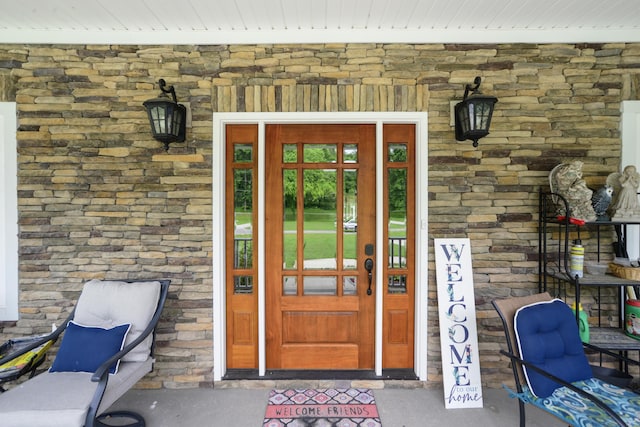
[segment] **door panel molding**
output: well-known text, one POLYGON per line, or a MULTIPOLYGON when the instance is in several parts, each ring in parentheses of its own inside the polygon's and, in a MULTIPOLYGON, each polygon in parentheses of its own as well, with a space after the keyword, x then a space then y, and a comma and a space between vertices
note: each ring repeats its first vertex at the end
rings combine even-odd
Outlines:
MULTIPOLYGON (((263 178, 265 170, 265 125, 272 123, 376 123, 377 161, 377 193, 382 194, 382 134, 383 124, 400 123, 415 124, 416 129, 415 248, 416 261, 415 276, 416 285, 415 296, 414 370, 417 376, 423 381, 427 380, 428 255, 428 177, 427 112, 401 113, 385 113, 347 112, 343 113, 213 113, 213 147, 212 151, 213 187, 212 192, 213 220, 213 254, 212 258, 213 270, 214 323, 213 327, 214 381, 220 381, 226 372, 227 366, 225 353, 226 333, 226 309, 224 259, 224 211, 218 208, 224 206, 225 188, 224 184, 225 134, 225 124, 257 124, 259 129, 258 146, 258 176, 263 178)), ((259 376, 266 373, 265 336, 265 291, 264 270, 266 253, 264 226, 258 229, 258 306, 259 376)), ((375 361, 375 371, 377 375, 382 375, 382 292, 376 292, 375 361)), ((263 179, 258 179, 258 224, 264 224, 265 192, 263 179)), ((376 255, 375 288, 382 289, 381 250, 376 255)), ((385 226, 382 222, 382 214, 376 220, 376 231, 378 235, 377 248, 383 243, 381 234, 385 226)), ((381 200, 376 209, 381 212, 381 200)))

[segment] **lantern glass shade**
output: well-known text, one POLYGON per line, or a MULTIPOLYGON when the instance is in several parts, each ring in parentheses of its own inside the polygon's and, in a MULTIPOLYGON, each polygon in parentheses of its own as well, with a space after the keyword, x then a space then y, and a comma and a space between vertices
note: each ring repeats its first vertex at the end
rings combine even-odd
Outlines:
POLYGON ((479 139, 489 134, 489 129, 494 108, 497 98, 492 96, 476 95, 471 95, 455 106, 455 127, 456 139, 459 141, 472 140, 474 147, 477 147, 479 139))
POLYGON ((166 95, 162 94, 157 98, 145 101, 143 104, 147 111, 154 139, 165 143, 165 148, 168 148, 168 144, 172 142, 182 142, 185 140, 186 128, 186 107, 169 99, 166 95))

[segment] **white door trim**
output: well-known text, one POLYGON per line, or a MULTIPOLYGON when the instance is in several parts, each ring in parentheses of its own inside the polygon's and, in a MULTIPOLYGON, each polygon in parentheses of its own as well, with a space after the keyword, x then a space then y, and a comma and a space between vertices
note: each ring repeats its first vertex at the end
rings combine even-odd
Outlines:
MULTIPOLYGON (((226 372, 226 315, 225 292, 225 210, 221 208, 225 203, 225 125, 230 124, 258 123, 258 224, 264 224, 265 125, 271 123, 376 123, 377 170, 376 193, 382 195, 382 155, 382 125, 386 123, 408 123, 416 125, 416 232, 415 347, 414 368, 419 380, 427 380, 427 329, 428 285, 428 152, 427 112, 344 112, 301 113, 213 113, 212 169, 212 207, 213 327, 213 381, 220 381, 226 372)), ((266 371, 265 336, 265 284, 264 280, 265 256, 265 231, 263 226, 259 226, 257 239, 258 255, 258 305, 259 375, 263 376, 266 371)), ((375 372, 379 377, 382 373, 382 292, 376 292, 375 356, 375 372)), ((377 246, 382 248, 383 215, 376 215, 377 246)), ((376 289, 382 289, 381 259, 377 259, 376 289)), ((382 213, 382 199, 378 198, 376 209, 382 213)), ((383 251, 377 251, 380 258, 383 251)))
POLYGON ((17 190, 17 161, 16 110, 17 106, 16 102, 0 102, 0 167, 3 171, 0 175, 0 188, 2 192, 0 198, 0 321, 14 321, 19 319, 19 266, 18 253, 19 249, 18 238, 18 213, 17 190))
MULTIPOLYGON (((625 166, 630 165, 640 165, 640 101, 623 101, 621 105, 621 162, 618 172, 622 172, 625 166)), ((628 255, 630 259, 638 259, 640 256, 640 226, 636 225, 628 225, 626 239, 628 255)))

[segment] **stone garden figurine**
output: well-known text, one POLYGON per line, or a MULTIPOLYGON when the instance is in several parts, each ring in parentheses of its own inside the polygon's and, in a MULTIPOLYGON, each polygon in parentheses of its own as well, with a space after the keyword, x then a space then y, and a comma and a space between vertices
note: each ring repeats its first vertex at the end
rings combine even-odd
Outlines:
POLYGON ((640 183, 640 173, 637 172, 636 167, 632 165, 628 165, 624 169, 622 173, 612 173, 607 178, 607 184, 613 186, 615 196, 612 205, 612 209, 615 213, 612 217, 612 221, 621 220, 640 219, 640 206, 637 194, 640 183))
MULTIPOLYGON (((596 214, 593 208, 591 200, 593 191, 587 187, 586 183, 582 178, 582 167, 583 163, 580 161, 573 161, 569 163, 562 163, 554 167, 549 176, 550 184, 552 192, 556 193, 563 197, 568 203, 570 211, 569 216, 576 219, 586 221, 594 221, 596 218, 596 214)), ((559 212, 558 215, 565 215, 563 203, 557 203, 559 212)))

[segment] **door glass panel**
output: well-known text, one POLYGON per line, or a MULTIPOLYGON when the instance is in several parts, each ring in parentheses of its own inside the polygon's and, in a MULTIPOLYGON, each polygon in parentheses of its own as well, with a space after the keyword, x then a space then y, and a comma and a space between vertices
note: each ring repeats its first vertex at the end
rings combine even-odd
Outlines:
POLYGON ((336 269, 337 264, 336 259, 337 235, 335 226, 336 218, 336 170, 318 169, 307 169, 303 171, 304 205, 304 270, 317 270, 336 269))
POLYGON ((404 143, 390 143, 388 146, 388 154, 387 152, 389 162, 407 162, 407 145, 404 143))
POLYGON ((344 276, 343 279, 343 295, 356 295, 357 293, 357 277, 355 276, 344 276))
POLYGON ((390 168, 388 171, 388 202, 389 221, 388 225, 389 247, 389 253, 388 268, 403 268, 406 266, 407 246, 407 230, 406 226, 407 212, 407 170, 404 168, 390 168))
POLYGON ((343 171, 343 221, 342 225, 343 241, 343 269, 356 269, 357 229, 357 170, 348 169, 343 171))
POLYGON ((293 276, 285 276, 283 279, 283 295, 291 296, 292 295, 297 295, 297 277, 293 276))
POLYGON ((337 144, 303 144, 303 153, 305 163, 335 163, 337 160, 337 144))
POLYGON ((253 294, 253 285, 252 281, 253 277, 251 276, 234 276, 234 294, 253 294))
POLYGON ((253 174, 252 169, 234 169, 234 268, 252 268, 253 264, 252 230, 253 174))
POLYGON ((234 268, 239 269, 248 269, 252 268, 252 262, 253 252, 252 239, 249 237, 236 237, 234 240, 234 268))
POLYGON ((286 163, 296 163, 297 161, 297 145, 293 144, 284 144, 283 147, 283 162, 286 163))
POLYGON ((357 145, 353 144, 344 144, 343 147, 343 162, 346 163, 357 163, 358 159, 358 156, 357 145))
POLYGON ((296 268, 297 262, 297 196, 297 170, 291 170, 287 169, 283 171, 283 199, 284 203, 283 216, 283 249, 284 269, 292 269, 296 268))
POLYGON ((388 275, 388 285, 387 292, 390 294, 407 294, 406 279, 406 275, 388 275))
POLYGON ((303 279, 303 295, 308 296, 331 295, 329 296, 337 295, 337 278, 334 276, 305 276, 303 279))
POLYGON ((253 158, 253 144, 234 144, 234 161, 239 163, 243 163, 252 162, 253 158))

